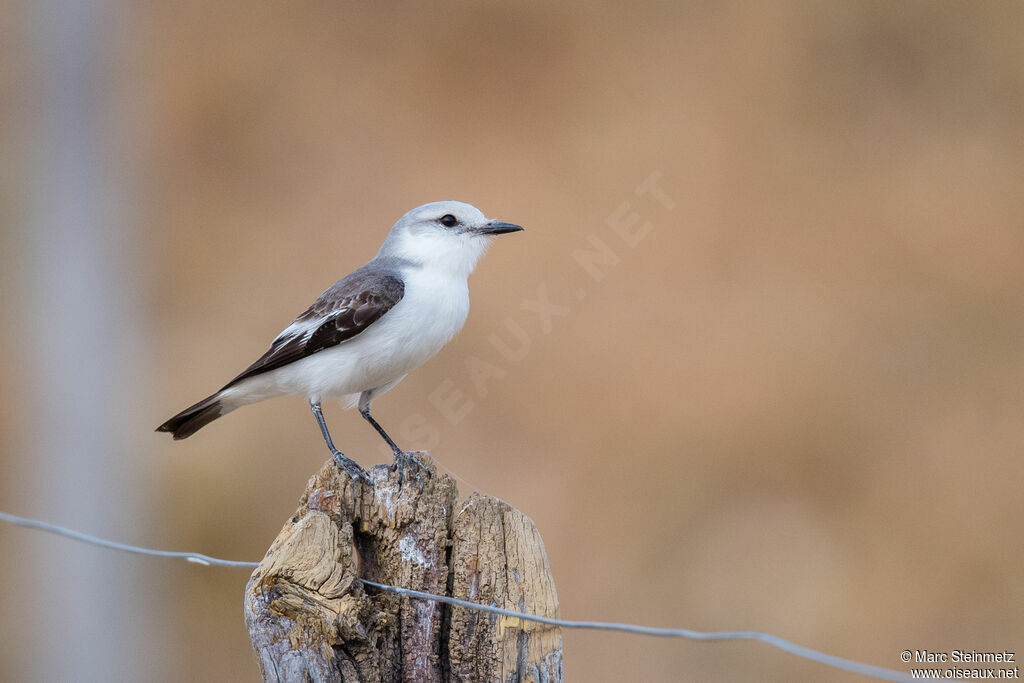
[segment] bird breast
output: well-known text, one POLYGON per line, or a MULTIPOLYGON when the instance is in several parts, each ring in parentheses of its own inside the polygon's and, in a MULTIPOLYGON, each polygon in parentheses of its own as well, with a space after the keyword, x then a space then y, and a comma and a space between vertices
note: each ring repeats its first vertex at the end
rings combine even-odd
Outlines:
POLYGON ((374 356, 374 361, 389 368, 387 381, 391 381, 417 367, 436 354, 463 326, 469 312, 469 299, 467 283, 464 278, 417 269, 403 275, 405 289, 403 298, 363 334, 377 332, 373 337, 375 343, 367 351, 374 356))

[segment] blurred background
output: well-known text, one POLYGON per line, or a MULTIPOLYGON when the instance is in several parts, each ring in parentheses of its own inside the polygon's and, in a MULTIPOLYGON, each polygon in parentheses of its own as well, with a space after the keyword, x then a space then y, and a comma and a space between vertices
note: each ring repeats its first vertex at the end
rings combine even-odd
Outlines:
MULTIPOLYGON (((1016 2, 734 2, 353 4, 55 2, 5 3, 0 22, 0 213, 2 255, 0 508, 130 543, 252 561, 261 557, 327 453, 305 400, 279 399, 246 408, 177 444, 153 428, 239 373, 324 288, 373 256, 391 223, 412 206, 438 199, 464 200, 527 231, 498 240, 471 279, 473 309, 463 333, 376 405, 375 414, 406 448, 429 448, 467 496, 473 489, 503 498, 533 517, 544 537, 565 617, 704 629, 757 629, 838 655, 901 670, 900 650, 1024 650, 1024 506, 1024 40, 1024 6, 1016 2)), ((254 680, 259 674, 241 616, 246 572, 114 553, 13 527, 0 527, 0 679, 7 681, 254 680)), ((564 633, 568 680, 860 680, 752 643, 691 643, 594 632, 564 633)), ((331 404, 325 411, 338 445, 366 467, 391 457, 377 435, 354 413, 331 404)))

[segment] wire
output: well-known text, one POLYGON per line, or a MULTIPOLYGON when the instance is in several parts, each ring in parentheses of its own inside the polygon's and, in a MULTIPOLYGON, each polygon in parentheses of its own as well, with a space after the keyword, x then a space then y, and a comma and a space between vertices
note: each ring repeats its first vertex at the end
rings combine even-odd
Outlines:
POLYGON ((485 612, 566 628, 604 630, 663 637, 675 637, 701 641, 736 640, 751 640, 760 641, 792 654, 837 668, 885 680, 896 681, 913 680, 907 674, 834 656, 795 644, 771 634, 753 631, 702 632, 693 630, 651 627, 623 623, 565 620, 526 614, 503 608, 475 603, 460 599, 377 583, 366 579, 361 579, 362 583, 387 591, 418 598, 436 601, 485 612))
MULTIPOLYGON (((651 627, 622 623, 566 620, 540 616, 430 593, 378 583, 361 578, 363 584, 382 590, 413 598, 444 603, 488 613, 565 628, 615 631, 641 635, 682 638, 700 641, 749 640, 759 641, 794 655, 839 669, 883 680, 902 682, 914 680, 908 674, 831 655, 798 645, 767 633, 752 631, 703 632, 694 630, 651 627)), ((256 568, 259 563, 255 562, 224 560, 197 553, 158 550, 125 544, 89 535, 63 526, 10 514, 0 511, 0 521, 51 533, 93 545, 129 553, 180 559, 207 566, 256 568)))
POLYGON ((21 526, 45 531, 90 544, 125 552, 139 554, 180 559, 207 566, 241 567, 254 568, 258 566, 258 562, 233 561, 216 558, 196 553, 158 550, 129 545, 93 536, 54 524, 0 512, 0 521, 6 522, 21 526))

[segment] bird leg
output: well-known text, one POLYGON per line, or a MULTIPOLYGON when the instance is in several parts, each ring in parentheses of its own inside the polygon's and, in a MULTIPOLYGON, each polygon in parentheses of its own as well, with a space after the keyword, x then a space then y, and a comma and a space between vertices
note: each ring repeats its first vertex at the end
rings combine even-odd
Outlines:
POLYGON ((310 400, 310 407, 317 421, 324 439, 333 457, 334 462, 339 468, 344 470, 354 479, 360 479, 372 483, 365 471, 355 462, 338 449, 334 445, 323 416, 320 403, 310 400))
POLYGON ((371 415, 369 401, 360 400, 359 413, 368 421, 387 443, 391 448, 395 457, 395 466, 398 471, 400 484, 404 479, 404 468, 409 467, 413 470, 420 488, 423 488, 423 480, 418 469, 427 469, 427 465, 416 455, 410 452, 404 452, 394 441, 371 415))
POLYGON ((403 452, 375 419, 371 415, 369 406, 360 406, 360 413, 375 429, 387 443, 391 448, 396 457, 403 454, 403 452))

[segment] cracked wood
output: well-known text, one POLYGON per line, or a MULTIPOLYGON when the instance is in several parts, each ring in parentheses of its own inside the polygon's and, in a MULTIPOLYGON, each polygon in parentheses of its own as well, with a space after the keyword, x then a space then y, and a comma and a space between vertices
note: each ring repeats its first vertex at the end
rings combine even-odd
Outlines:
POLYGON ((289 519, 246 585, 245 619, 265 681, 563 681, 561 632, 559 628, 403 596, 364 588, 360 578, 551 617, 558 616, 557 595, 540 535, 530 519, 501 500, 475 493, 461 506, 453 479, 438 475, 428 454, 422 454, 427 464, 421 489, 412 475, 401 481, 394 468, 380 465, 369 471, 373 485, 352 479, 329 460, 309 482, 295 515, 289 519))

